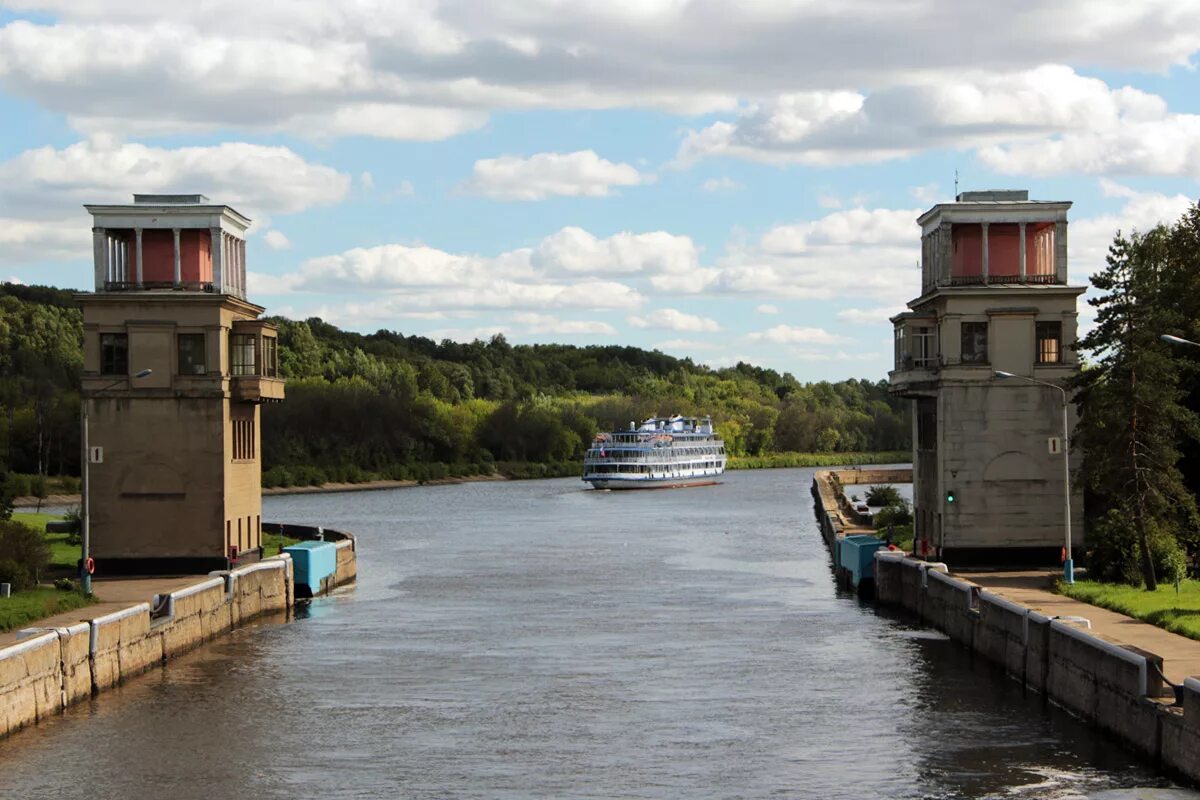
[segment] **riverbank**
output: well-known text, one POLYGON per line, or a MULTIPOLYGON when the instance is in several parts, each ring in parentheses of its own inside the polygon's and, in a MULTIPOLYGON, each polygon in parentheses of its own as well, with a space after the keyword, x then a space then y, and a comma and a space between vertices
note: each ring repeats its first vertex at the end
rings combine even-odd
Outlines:
POLYGON ((329 528, 288 525, 288 533, 297 539, 316 539, 319 533, 334 551, 329 571, 315 576, 305 559, 294 563, 288 552, 224 572, 169 578, 96 580, 93 590, 98 604, 38 620, 38 626, 0 634, 0 738, 63 711, 66 707, 106 690, 217 637, 269 615, 286 621, 297 601, 308 596, 307 587, 317 587, 313 594, 354 581, 358 573, 355 537, 329 528))
MULTIPOLYGON (((578 476, 577 465, 530 464, 510 474, 492 473, 419 480, 408 479, 400 480, 380 479, 352 482, 324 482, 311 485, 263 486, 262 495, 278 495, 377 490, 423 486, 452 485, 469 482, 518 480, 578 476)), ((821 467, 849 466, 875 464, 906 463, 912 455, 906 451, 890 452, 820 453, 778 453, 761 456, 731 456, 727 465, 728 470, 821 467)), ((40 499, 30 496, 14 498, 14 507, 23 508, 45 507, 76 506, 82 501, 80 495, 59 493, 40 499)))

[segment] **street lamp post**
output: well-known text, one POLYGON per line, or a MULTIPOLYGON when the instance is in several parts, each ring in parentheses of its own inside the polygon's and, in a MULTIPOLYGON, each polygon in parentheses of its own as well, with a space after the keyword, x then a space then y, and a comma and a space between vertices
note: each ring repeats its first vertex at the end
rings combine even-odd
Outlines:
MULTIPOLYGON (((89 423, 87 402, 81 393, 81 448, 82 452, 80 525, 81 531, 81 558, 79 564, 81 587, 84 594, 89 596, 92 592, 92 581, 88 563, 90 559, 90 493, 89 468, 91 460, 89 442, 89 423)), ((127 380, 121 379, 95 391, 93 395, 99 394, 127 380)), ((153 369, 144 369, 133 375, 133 379, 143 378, 151 374, 153 369)))
POLYGON ((1171 335, 1163 334, 1159 338, 1163 341, 1176 345, 1180 345, 1196 347, 1200 348, 1200 343, 1199 343, 1179 337, 1171 335))
POLYGON ((1071 495, 1071 480, 1069 464, 1069 436, 1068 399, 1066 389, 1056 384, 995 369, 994 376, 1003 379, 1015 379, 1056 389, 1062 394, 1062 427, 1063 431, 1062 442, 1064 462, 1064 503, 1065 525, 1065 558, 1063 564, 1063 574, 1065 583, 1074 584, 1074 573, 1072 547, 1070 499, 1071 495))

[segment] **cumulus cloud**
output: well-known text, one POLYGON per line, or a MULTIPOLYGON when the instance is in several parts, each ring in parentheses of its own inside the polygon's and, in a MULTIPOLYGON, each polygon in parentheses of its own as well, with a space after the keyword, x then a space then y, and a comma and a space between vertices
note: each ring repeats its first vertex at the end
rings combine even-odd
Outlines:
POLYGON ((264 241, 272 250, 284 250, 289 249, 293 246, 287 236, 281 232, 275 229, 270 229, 265 232, 263 236, 264 241))
POLYGON ((134 143, 119 143, 104 138, 79 142, 61 149, 49 146, 28 150, 0 164, 0 217, 9 217, 0 234, 4 259, 38 261, 86 257, 90 232, 80 215, 83 203, 130 203, 133 193, 204 193, 216 202, 228 203, 260 223, 271 214, 286 214, 340 202, 347 194, 352 179, 337 170, 308 162, 288 148, 233 142, 219 145, 170 149, 134 143))
POLYGON ((643 174, 629 164, 611 162, 599 157, 592 149, 568 153, 539 153, 527 158, 512 156, 478 160, 474 164, 472 178, 463 186, 466 191, 495 199, 532 201, 541 200, 551 196, 607 197, 612 193, 614 187, 633 186, 654 181, 654 175, 643 174))
POLYGON ((614 335, 617 331, 612 325, 600 320, 567 320, 554 315, 531 313, 520 313, 513 316, 514 322, 524 327, 523 332, 527 334, 544 335, 614 335))
POLYGON ((719 324, 713 319, 690 314, 671 308, 656 309, 642 316, 629 316, 628 323, 635 328, 651 328, 664 329, 685 332, 715 332, 721 329, 719 324))
POLYGON ((1104 267, 1108 248, 1117 232, 1146 231, 1161 223, 1170 225, 1177 221, 1194 200, 1182 194, 1166 195, 1161 193, 1138 191, 1110 180, 1100 180, 1100 190, 1105 196, 1120 198, 1124 201, 1122 207, 1116 211, 1091 217, 1080 218, 1070 222, 1068 230, 1068 264, 1071 282, 1086 285, 1090 276, 1104 267))
POLYGON ((983 164, 999 173, 1010 174, 1052 175, 1074 173, 1097 175, 1152 175, 1185 176, 1200 180, 1200 115, 1168 112, 1164 104, 1133 90, 1125 89, 1132 101, 1104 118, 1054 136, 983 148, 978 155, 983 164))
POLYGON ((711 178, 704 181, 701 188, 708 193, 729 193, 742 189, 742 185, 728 176, 724 176, 719 178, 711 178))
MULTIPOLYGON (((1163 98, 1126 86, 1112 89, 1101 79, 1081 76, 1068 66, 1052 65, 1005 73, 967 71, 957 76, 926 76, 916 83, 882 86, 872 91, 816 91, 788 93, 746 104, 737 117, 689 132, 679 147, 675 164, 686 166, 708 157, 723 156, 770 163, 822 166, 881 162, 936 148, 975 148, 982 162, 994 171, 1016 174, 1056 174, 1064 172, 1162 174, 1200 176, 1200 116, 1170 113, 1163 98)), ((936 184, 914 189, 916 199, 927 203, 936 189, 936 184)))
MULTIPOLYGON (((1110 70, 1160 70, 1186 64, 1200 46, 1200 10, 1195 3, 1161 0, 1097 6, 1095 0, 1009 4, 1002 15, 986 4, 934 0, 918 5, 849 0, 836 8, 787 0, 629 3, 552 3, 524 0, 501 3, 357 2, 238 3, 233 0, 151 7, 133 0, 22 0, 7 6, 30 15, 0 26, 0 87, 68 115, 80 129, 144 135, 234 126, 315 136, 360 135, 425 139, 441 138, 480 127, 494 109, 646 107, 687 114, 733 110, 741 98, 816 92, 856 92, 956 75, 982 64, 994 72, 1013 72, 1056 60, 1110 70)), ((801 95, 779 121, 793 142, 801 129, 792 122, 809 120, 828 103, 801 95)))
POLYGON ((838 210, 814 220, 774 226, 763 234, 757 242, 732 244, 716 265, 712 286, 718 291, 804 299, 863 298, 899 304, 919 289, 920 232, 916 225, 917 209, 852 209, 838 210))
POLYGON ((661 231, 637 234, 622 232, 607 238, 599 238, 579 227, 567 227, 544 239, 533 249, 530 262, 538 268, 575 274, 641 273, 645 274, 682 275, 697 271, 700 252, 690 237, 675 235, 661 231))
POLYGON ((25 265, 34 262, 88 258, 92 251, 92 239, 90 227, 76 216, 72 218, 45 220, 35 220, 0 217, 0 264, 25 265))
POLYGON ((762 304, 755 307, 755 313, 771 315, 779 314, 780 310, 778 307, 772 304, 762 304))
POLYGON ((680 338, 675 338, 654 343, 652 346, 657 349, 664 351, 688 352, 701 351, 709 351, 719 349, 718 345, 713 343, 690 339, 680 338))
POLYGON ((844 336, 832 333, 822 328, 816 327, 804 327, 790 326, 781 324, 766 330, 750 333, 746 338, 751 341, 779 344, 810 345, 831 345, 845 343, 853 340, 844 336))
POLYGON ((890 318, 904 311, 905 307, 898 305, 865 309, 849 308, 838 311, 836 315, 839 321, 854 325, 890 325, 890 318))

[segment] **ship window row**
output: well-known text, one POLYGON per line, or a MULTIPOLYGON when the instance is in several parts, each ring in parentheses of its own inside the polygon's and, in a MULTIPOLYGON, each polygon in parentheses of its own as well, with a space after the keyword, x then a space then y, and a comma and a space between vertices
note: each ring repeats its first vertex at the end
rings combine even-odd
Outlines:
POLYGON ((683 464, 601 464, 589 466, 586 474, 637 474, 668 473, 672 471, 699 469, 716 469, 721 466, 719 462, 711 461, 683 464))
MULTIPOLYGON (((631 449, 591 448, 587 455, 591 458, 602 458, 615 461, 632 460, 639 460, 647 457, 662 456, 662 451, 642 449, 631 449)), ((672 457, 687 458, 708 455, 725 455, 725 447, 672 448, 668 451, 672 457)))

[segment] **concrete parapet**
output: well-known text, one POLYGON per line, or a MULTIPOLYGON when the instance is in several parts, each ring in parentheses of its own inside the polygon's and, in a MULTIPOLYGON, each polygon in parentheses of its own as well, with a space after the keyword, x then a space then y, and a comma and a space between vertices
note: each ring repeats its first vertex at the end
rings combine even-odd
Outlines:
POLYGON ((91 664, 91 687, 93 692, 99 692, 119 683, 124 678, 139 673, 163 659, 162 639, 158 636, 150 637, 150 604, 142 603, 89 621, 90 631, 89 657, 91 664))
MULTIPOLYGON (((132 676, 264 614, 289 612, 295 603, 294 566, 287 553, 239 568, 215 573, 187 587, 155 596, 153 603, 139 603, 70 627, 22 631, 26 638, 0 651, 0 737, 59 711, 69 705, 111 687, 132 676)), ((356 578, 356 539, 348 533, 305 526, 288 526, 288 533, 300 532, 299 538, 317 538, 321 534, 336 547, 336 568, 330 583, 337 586, 356 578)))
POLYGON ((1200 780, 1200 680, 1189 678, 1182 690, 1182 706, 1170 707, 1154 700, 1163 694, 1162 659, 1156 654, 1111 641, 1078 626, 1075 621, 1049 617, 947 573, 944 567, 880 551, 875 562, 878 601, 901 606, 998 665, 1029 687, 1119 738, 1135 749, 1194 780, 1200 780))
POLYGON ((59 711, 62 707, 60 667, 61 648, 58 633, 52 630, 34 636, 0 651, 0 693, 0 735, 4 735, 59 711))
POLYGON ((1154 690, 1149 681, 1149 665, 1145 654, 1106 640, 1058 620, 1051 620, 1049 626, 1049 666, 1046 688, 1047 696, 1120 737, 1140 751, 1157 757, 1158 719, 1148 695, 1154 690))
POLYGON ((342 585, 356 580, 357 571, 356 562, 356 542, 352 537, 351 539, 336 542, 337 552, 337 565, 334 577, 334 585, 342 585))

